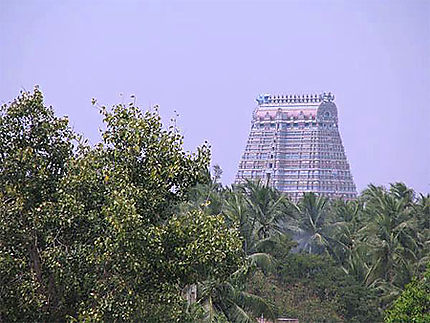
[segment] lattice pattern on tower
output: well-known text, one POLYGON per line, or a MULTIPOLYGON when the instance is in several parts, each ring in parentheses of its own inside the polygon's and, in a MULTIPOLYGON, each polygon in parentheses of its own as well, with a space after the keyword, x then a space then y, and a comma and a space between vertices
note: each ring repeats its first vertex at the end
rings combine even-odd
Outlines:
POLYGON ((297 200, 306 192, 314 192, 320 195, 336 198, 352 199, 356 198, 356 189, 338 129, 337 107, 334 103, 334 96, 330 93, 324 93, 319 95, 294 95, 282 96, 260 95, 257 99, 258 104, 253 114, 250 133, 239 167, 235 182, 241 183, 248 179, 260 179, 281 191, 287 193, 292 199, 297 200))

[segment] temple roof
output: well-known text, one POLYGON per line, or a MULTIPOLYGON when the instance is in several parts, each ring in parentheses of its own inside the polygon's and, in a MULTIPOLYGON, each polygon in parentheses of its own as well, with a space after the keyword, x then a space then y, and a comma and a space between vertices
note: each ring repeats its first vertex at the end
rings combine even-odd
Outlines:
POLYGON ((256 99, 259 106, 265 106, 288 105, 295 105, 299 104, 312 105, 316 105, 322 102, 330 102, 334 100, 334 96, 331 92, 318 94, 286 95, 275 95, 265 94, 259 95, 256 99))

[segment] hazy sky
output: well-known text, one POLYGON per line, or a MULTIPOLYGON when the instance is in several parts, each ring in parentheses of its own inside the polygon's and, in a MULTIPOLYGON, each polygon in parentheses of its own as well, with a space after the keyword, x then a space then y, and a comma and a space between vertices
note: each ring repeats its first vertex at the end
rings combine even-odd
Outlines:
POLYGON ((185 136, 186 149, 192 150, 206 139, 211 143, 214 162, 223 168, 223 184, 231 184, 247 139, 256 96, 261 93, 282 94, 302 94, 332 91, 339 110, 341 135, 358 189, 362 190, 368 183, 383 184, 400 180, 421 192, 430 192, 430 1, 187 1, 48 1, 0 0, 0 103, 7 103, 23 89, 30 90, 36 84, 40 85, 48 104, 53 105, 58 115, 68 115, 74 128, 95 143, 99 140, 100 115, 90 104, 92 96, 105 105, 128 101, 131 94, 135 94, 141 107, 159 104, 165 123, 178 112, 178 124, 185 136))

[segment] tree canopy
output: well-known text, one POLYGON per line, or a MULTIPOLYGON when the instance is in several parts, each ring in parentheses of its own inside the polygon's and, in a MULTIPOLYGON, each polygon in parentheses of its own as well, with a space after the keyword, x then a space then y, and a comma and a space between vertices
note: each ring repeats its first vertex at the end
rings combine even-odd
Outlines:
POLYGON ((403 183, 393 183, 387 188, 370 185, 353 201, 333 200, 307 192, 299 202, 291 201, 288 196, 259 181, 224 187, 220 184, 221 168, 215 166, 212 178, 209 171, 210 149, 206 142, 194 153, 184 152, 182 136, 174 126, 164 127, 156 107, 143 112, 134 102, 107 107, 97 105, 104 123, 100 142, 92 146, 73 131, 66 118, 57 118, 52 107, 45 107, 40 89, 35 88, 33 92, 22 92, 18 98, 0 108, 0 322, 254 322, 262 315, 273 320, 278 316, 296 317, 302 322, 382 322, 385 313, 385 322, 427 322, 429 318, 429 268, 424 275, 430 254, 430 196, 417 194, 403 183))
POLYGON ((390 323, 405 323, 409 322, 420 323, 430 322, 430 265, 421 280, 415 278, 412 282, 407 285, 399 297, 394 302, 387 312, 385 318, 385 322, 390 323))
POLYGON ((210 278, 223 279, 236 270, 242 259, 241 243, 234 227, 228 227, 223 218, 210 215, 201 210, 179 211, 178 204, 185 200, 191 187, 208 181, 209 148, 204 144, 193 154, 185 153, 182 147, 182 137, 175 128, 163 129, 157 110, 143 112, 132 103, 127 106, 120 104, 110 109, 100 107, 106 129, 102 133, 102 142, 93 147, 89 146, 74 133, 65 118, 56 118, 52 108, 44 106, 42 93, 36 88, 33 93, 24 92, 12 103, 1 108, 0 123, 0 280, 0 320, 5 321, 171 321, 186 320, 186 305, 181 293, 187 285, 210 278))

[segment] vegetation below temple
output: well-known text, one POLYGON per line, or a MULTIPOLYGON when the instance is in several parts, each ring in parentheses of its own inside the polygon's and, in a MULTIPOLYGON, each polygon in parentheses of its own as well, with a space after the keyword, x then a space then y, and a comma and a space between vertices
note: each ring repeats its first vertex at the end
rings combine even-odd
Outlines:
POLYGON ((261 315, 270 318, 281 316, 297 317, 302 322, 382 322, 428 322, 430 306, 429 272, 424 275, 428 262, 430 239, 430 196, 419 195, 399 182, 387 189, 371 185, 354 201, 332 201, 308 193, 297 203, 290 202, 286 196, 262 183, 250 182, 240 186, 223 187, 218 183, 222 171, 216 166, 212 178, 208 171, 210 156, 208 147, 204 145, 194 154, 184 153, 182 139, 175 127, 163 128, 156 110, 143 113, 133 104, 100 109, 106 126, 100 144, 91 147, 71 130, 66 119, 56 118, 52 109, 44 106, 41 92, 37 89, 32 93, 24 93, 12 103, 0 109, 0 322, 128 321, 143 322, 252 322, 261 315))

